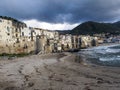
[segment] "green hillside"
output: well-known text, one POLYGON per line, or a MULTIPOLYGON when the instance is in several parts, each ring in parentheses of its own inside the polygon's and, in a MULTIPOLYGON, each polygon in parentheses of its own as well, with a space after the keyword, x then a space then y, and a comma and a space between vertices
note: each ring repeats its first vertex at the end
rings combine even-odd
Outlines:
POLYGON ((98 33, 96 34, 103 33, 107 33, 116 34, 120 34, 120 22, 112 23, 101 23, 90 21, 83 23, 79 25, 69 32, 72 34, 77 34, 75 35, 84 34, 82 35, 91 34, 89 35, 94 34, 98 33))

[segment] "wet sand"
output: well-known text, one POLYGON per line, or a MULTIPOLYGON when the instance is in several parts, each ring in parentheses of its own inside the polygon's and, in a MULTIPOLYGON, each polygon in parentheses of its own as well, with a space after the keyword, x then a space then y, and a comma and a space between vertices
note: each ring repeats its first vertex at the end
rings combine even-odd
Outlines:
POLYGON ((99 66, 91 64, 84 62, 79 62, 81 63, 75 62, 76 55, 75 54, 67 53, 57 53, 59 54, 54 54, 38 55, 34 55, 26 57, 16 59, 12 60, 0 60, 0 90, 120 90, 120 69, 116 67, 111 67, 99 66))

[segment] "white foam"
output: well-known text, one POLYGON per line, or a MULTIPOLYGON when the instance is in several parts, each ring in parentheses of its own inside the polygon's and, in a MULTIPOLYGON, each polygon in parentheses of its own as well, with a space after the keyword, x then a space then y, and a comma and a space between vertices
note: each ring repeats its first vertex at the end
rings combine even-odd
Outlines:
POLYGON ((101 58, 98 60, 103 61, 109 61, 120 60, 120 57, 114 57, 112 58, 101 58))
POLYGON ((95 47, 91 48, 85 49, 83 51, 82 50, 80 54, 82 54, 87 58, 99 58, 100 61, 115 61, 113 60, 117 61, 115 60, 120 60, 120 55, 117 54, 120 53, 120 48, 118 47, 118 49, 116 48, 110 48, 112 47, 116 47, 116 46, 120 46, 120 45, 116 44, 116 45, 102 46, 95 47))
POLYGON ((89 50, 93 49, 91 50, 96 49, 98 50, 101 49, 99 50, 103 49, 103 50, 107 49, 111 47, 120 46, 120 44, 114 44, 116 45, 111 45, 103 46, 99 46, 87 49, 88 50, 89 50))
POLYGON ((85 50, 88 51, 95 51, 93 52, 103 54, 110 53, 119 53, 120 51, 120 49, 112 49, 109 47, 113 47, 118 46, 118 44, 116 45, 104 46, 100 46, 87 49, 85 50))
POLYGON ((120 58, 119 54, 117 57, 120 58))
POLYGON ((120 49, 107 49, 106 52, 109 53, 119 53, 120 51, 120 49))

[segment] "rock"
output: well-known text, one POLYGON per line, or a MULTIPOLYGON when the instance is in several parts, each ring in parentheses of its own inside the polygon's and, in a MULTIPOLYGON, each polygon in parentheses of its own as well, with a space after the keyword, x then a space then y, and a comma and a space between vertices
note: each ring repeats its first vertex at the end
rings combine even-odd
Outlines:
POLYGON ((97 82, 98 84, 102 84, 104 82, 102 80, 98 80, 97 82))
POLYGON ((28 82, 28 87, 33 87, 34 85, 33 81, 32 83, 31 81, 29 84, 28 82))

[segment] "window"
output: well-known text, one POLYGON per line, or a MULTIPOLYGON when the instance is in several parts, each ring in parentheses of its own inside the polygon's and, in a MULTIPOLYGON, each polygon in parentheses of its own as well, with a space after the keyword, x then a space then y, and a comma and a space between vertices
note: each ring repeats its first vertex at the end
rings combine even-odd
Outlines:
POLYGON ((25 39, 22 40, 25 41, 25 39))
POLYGON ((24 32, 22 32, 22 36, 24 36, 24 32))
POLYGON ((26 49, 28 48, 27 43, 26 45, 25 43, 23 48, 26 49))
POLYGON ((18 32, 17 27, 15 31, 17 32, 17 30, 18 32))
POLYGON ((10 34, 11 33, 6 34, 9 36, 10 34))
POLYGON ((2 19, 0 19, 0 22, 2 22, 2 19))
POLYGON ((16 37, 18 37, 18 34, 16 34, 16 37))
POLYGON ((10 28, 8 26, 7 29, 8 33, 10 30, 10 28))
POLYGON ((14 42, 13 47, 15 47, 15 43, 14 42))
POLYGON ((19 43, 19 39, 18 37, 16 43, 19 43))

